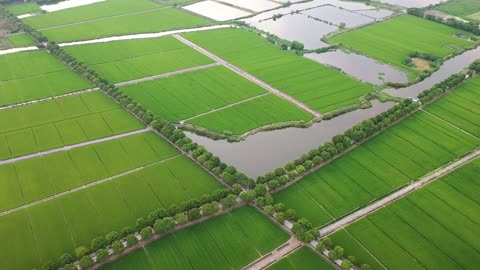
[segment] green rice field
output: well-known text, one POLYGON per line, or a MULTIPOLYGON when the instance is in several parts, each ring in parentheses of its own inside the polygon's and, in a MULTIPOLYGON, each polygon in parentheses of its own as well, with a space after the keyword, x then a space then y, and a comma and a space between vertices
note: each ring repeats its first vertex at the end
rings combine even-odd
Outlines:
POLYGON ((451 0, 438 6, 435 9, 445 12, 449 14, 461 17, 471 17, 468 15, 478 12, 480 12, 480 2, 475 0, 451 0))
POLYGON ((307 122, 313 119, 313 115, 303 110, 291 103, 273 94, 269 94, 264 96, 242 103, 208 114, 192 119, 186 122, 195 126, 204 127, 217 132, 228 132, 237 135, 243 134, 258 127, 279 123, 293 121, 300 121, 307 122))
MULTIPOLYGON (((48 260, 57 259, 65 252, 73 253, 74 248, 83 245, 89 245, 93 238, 104 235, 114 230, 118 231, 127 226, 134 226, 137 218, 146 216, 151 212, 161 207, 167 207, 173 203, 179 204, 190 198, 198 198, 204 194, 208 194, 223 186, 189 159, 183 156, 179 156, 139 171, 37 205, 0 217, 0 235, 8 245, 3 245, 0 249, 0 269, 32 269, 48 260), (20 256, 26 256, 21 260, 11 260, 20 256)), ((128 158, 125 153, 116 152, 110 152, 109 158, 113 168, 126 169, 129 162, 140 163, 128 158)), ((137 143, 126 144, 131 148, 137 148, 136 153, 130 152, 127 156, 135 156, 145 160, 154 155, 149 149, 137 143)), ((166 143, 157 136, 152 134, 152 139, 163 146, 154 149, 160 151, 156 154, 166 156, 172 154, 171 147, 165 148, 166 143)), ((84 174, 106 173, 109 168, 96 164, 89 164, 84 174)), ((47 187, 40 187, 44 190, 51 185, 69 185, 75 178, 70 181, 60 180, 54 180, 50 178, 47 187)), ((84 164, 90 163, 90 150, 86 149, 86 153, 75 153, 84 164)), ((77 171, 73 169, 66 171, 69 175, 75 175, 77 171)), ((2 200, 6 189, 2 188, 2 200)), ((277 232, 270 238, 278 238, 277 232)), ((267 224, 269 231, 274 225, 267 224)), ((263 237, 258 237, 259 241, 264 241, 263 237)), ((136 141, 138 137, 128 139, 136 141)), ((1 186, 5 186, 3 177, 1 186)), ((144 138, 151 137, 147 133, 144 138)), ((60 176, 57 168, 56 175, 60 176)), ((34 180, 32 175, 29 180, 34 180)))
POLYGON ((357 208, 361 207, 393 190, 425 175, 431 171, 471 151, 480 145, 480 140, 459 130, 444 122, 424 112, 419 112, 387 130, 343 156, 309 175, 299 182, 274 196, 276 201, 284 203, 289 208, 294 208, 299 216, 307 217, 315 226, 320 226, 357 208))
POLYGON ((41 30, 41 32, 51 40, 58 42, 63 42, 83 40, 87 40, 105 37, 133 34, 159 32, 177 29, 190 28, 211 25, 210 21, 205 19, 177 9, 171 8, 165 8, 163 9, 156 9, 140 13, 123 16, 114 17, 77 24, 68 25, 56 28, 41 30))
POLYGON ((322 113, 328 112, 343 107, 359 103, 359 97, 373 91, 372 87, 362 83, 336 70, 288 52, 283 51, 257 35, 249 31, 237 29, 222 29, 184 34, 186 38, 255 76, 260 79, 322 113))
POLYGON ((35 2, 29 2, 25 3, 13 5, 6 7, 6 9, 11 13, 15 15, 20 15, 30 13, 34 13, 42 11, 40 8, 40 6, 35 2))
POLYGON ((72 71, 66 66, 46 51, 40 50, 41 51, 24 52, 4 55, 0 57, 0 106, 5 105, 34 100, 47 97, 59 95, 79 90, 87 89, 93 86, 80 76, 72 71))
POLYGON ((302 247, 291 254, 277 262, 271 266, 266 269, 273 270, 294 270, 298 269, 305 270, 325 270, 336 269, 327 262, 327 261, 311 250, 306 247, 302 247))
POLYGON ((469 81, 460 87, 451 92, 446 96, 426 108, 426 111, 431 113, 440 118, 451 123, 472 134, 480 138, 480 78, 476 78, 469 81))
POLYGON ((111 83, 123 82, 127 81, 198 66, 212 63, 214 61, 189 47, 172 36, 158 38, 129 40, 67 47, 64 49, 73 56, 88 65, 111 83))
POLYGON ((290 236, 253 208, 248 205, 191 227, 182 230, 154 242, 136 251, 125 256, 101 269, 109 269, 121 270, 134 268, 138 270, 171 269, 240 269, 256 259, 269 252, 288 240, 290 236))
POLYGON ((266 90, 242 77, 222 66, 205 69, 181 74, 173 76, 126 86, 120 89, 150 110, 160 115, 165 119, 176 122, 216 109, 244 100, 251 97, 266 93, 266 90))
POLYGON ((445 57, 454 53, 474 46, 474 43, 468 41, 454 36, 453 33, 461 33, 461 31, 441 24, 424 19, 408 15, 402 15, 385 21, 360 28, 332 37, 329 41, 332 43, 341 43, 342 45, 386 63, 392 64, 404 70, 415 72, 415 68, 409 67, 403 63, 410 53, 416 52, 429 53, 439 57, 445 57))
POLYGON ((8 159, 47 150, 80 143, 144 128, 145 126, 101 92, 91 92, 84 94, 71 96, 9 109, 0 110, 0 160, 8 159))
POLYGON ((13 47, 21 47, 34 46, 36 45, 36 41, 35 41, 28 35, 24 33, 20 34, 11 35, 7 36, 8 41, 12 44, 13 47))
POLYGON ((30 25, 34 28, 39 29, 69 24, 110 17, 126 14, 144 11, 152 9, 161 8, 161 6, 152 1, 146 0, 137 0, 133 1, 127 0, 109 0, 105 1, 78 7, 61 10, 57 11, 34 16, 23 19, 24 22, 30 25))
POLYGON ((334 243, 344 247, 346 254, 356 256, 359 263, 368 263, 376 269, 476 269, 480 260, 480 244, 477 239, 480 232, 479 221, 480 202, 478 195, 480 188, 480 159, 478 159, 417 191, 405 197, 336 233, 331 237, 334 243))

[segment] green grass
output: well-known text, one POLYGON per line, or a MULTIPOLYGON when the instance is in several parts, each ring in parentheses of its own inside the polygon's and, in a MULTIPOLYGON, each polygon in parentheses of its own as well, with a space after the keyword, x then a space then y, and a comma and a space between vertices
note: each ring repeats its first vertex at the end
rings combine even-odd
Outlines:
POLYGON ((461 17, 465 17, 469 15, 480 11, 480 2, 479 2, 475 0, 451 0, 438 6, 434 9, 440 10, 449 14, 461 17))
POLYGON ((102 43, 68 47, 64 49, 73 56, 83 62, 87 64, 104 78, 112 83, 123 82, 174 71, 211 63, 214 61, 170 36, 167 37, 102 43))
POLYGON ((93 86, 58 60, 47 52, 42 50, 37 51, 16 53, 0 56, 0 106, 39 99, 63 94, 92 87, 93 86))
POLYGON ((293 270, 297 269, 308 270, 323 270, 336 269, 332 266, 321 257, 308 248, 306 247, 302 247, 291 254, 277 262, 271 266, 266 269, 273 270, 286 270, 290 269, 293 270))
POLYGON ((24 33, 21 34, 10 35, 6 37, 12 45, 17 48, 20 47, 34 46, 38 43, 34 40, 28 35, 24 33))
POLYGON ((91 20, 104 18, 142 11, 153 9, 162 7, 160 5, 156 4, 152 1, 146 0, 138 0, 134 1, 124 0, 110 0, 106 1, 73 8, 71 8, 26 18, 22 20, 36 29, 38 29, 86 21, 91 20))
POLYGON ((288 240, 288 235, 252 207, 246 206, 202 223, 182 230, 154 242, 141 249, 129 254, 106 266, 102 269, 130 269, 133 265, 137 270, 155 269, 240 269, 252 261, 267 253, 288 240))
POLYGON ((295 98, 312 108, 322 113, 334 110, 343 107, 359 103, 359 98, 373 90, 370 86, 362 83, 336 70, 289 52, 283 51, 262 38, 251 32, 238 29, 221 29, 196 33, 188 33, 183 36, 266 82, 278 89, 295 98))
POLYGON ((7 11, 15 15, 20 15, 30 13, 36 13, 42 11, 40 8, 40 6, 35 2, 28 2, 26 3, 25 3, 13 5, 6 7, 7 11))
POLYGON ((117 17, 115 17, 78 24, 68 25, 62 27, 42 30, 41 32, 51 40, 58 42, 62 42, 93 39, 105 37, 133 34, 158 32, 177 29, 190 28, 211 25, 209 21, 178 9, 168 8, 163 9, 158 9, 140 13, 117 17))
POLYGON ((126 86, 121 89, 148 109, 160 115, 167 120, 176 122, 216 109, 262 94, 267 92, 263 88, 247 80, 224 67, 214 67, 210 68, 145 82, 126 86))
POLYGON ((273 94, 271 94, 239 104, 187 121, 187 123, 197 126, 204 127, 219 132, 229 132, 233 134, 240 135, 255 128, 272 124, 291 121, 302 121, 307 122, 311 120, 313 116, 295 105, 273 94))
POLYGON ((454 53, 460 50, 473 47, 474 43, 453 36, 454 33, 458 33, 462 31, 434 22, 409 15, 403 15, 385 21, 350 31, 330 38, 330 43, 340 43, 345 46, 386 63, 392 64, 404 70, 411 72, 416 72, 416 69, 406 66, 403 62, 411 52, 416 52, 429 53, 439 57, 445 57, 454 53))
MULTIPOLYGON (((142 170, 83 190, 0 217, 0 236, 13 243, 1 248, 3 259, 0 263, 0 269, 31 269, 37 267, 47 260, 55 260, 66 251, 72 253, 73 249, 81 245, 89 245, 91 240, 97 236, 104 235, 113 230, 119 231, 126 226, 134 226, 137 218, 146 216, 160 207, 167 207, 174 203, 178 205, 187 200, 199 197, 223 186, 185 156, 179 156, 142 170), (11 260, 22 254, 29 254, 28 260, 11 260), (13 239, 22 240, 21 244, 16 244, 13 239)), ((94 176, 107 177, 109 173, 106 167, 114 168, 115 159, 103 152, 97 152, 97 148, 85 147, 63 154, 54 160, 53 155, 48 155, 49 159, 42 162, 33 162, 31 167, 24 166, 22 172, 30 198, 41 193, 45 195, 52 190, 60 192, 60 186, 72 188, 76 184, 82 185, 92 181, 94 176), (57 167, 54 173, 47 169, 53 167, 54 161, 57 167)), ((16 186, 9 186, 12 174, 6 173, 19 163, 9 166, 0 166, 0 183, 2 187, 0 191, 2 207, 14 207, 13 194, 16 186)), ((136 152, 131 150, 126 154, 129 164, 139 165, 137 159, 145 160, 145 156, 150 156, 147 145, 140 145, 133 142, 119 140, 118 144, 122 148, 137 147, 136 152)), ((177 153, 172 147, 152 133, 134 136, 150 141, 151 148, 163 153, 163 158, 177 153)), ((259 224, 263 234, 267 236, 271 247, 289 237, 271 223, 264 227, 259 224)), ((260 214, 251 209, 254 213, 238 213, 246 220, 260 214)), ((123 157, 124 155, 117 157, 117 163, 123 157)), ((118 151, 111 150, 118 156, 118 151)), ((112 150, 116 146, 111 145, 112 150)))
MULTIPOLYGON (((378 260, 389 269, 474 269, 480 260, 479 246, 476 236, 479 232, 477 213, 480 209, 478 202, 478 194, 473 196, 472 190, 479 191, 480 183, 477 176, 480 166, 480 160, 477 159, 419 190, 394 203, 347 227, 345 231, 340 231, 332 236, 334 243, 343 246, 348 254, 357 255, 359 263, 374 263, 378 260)), ((380 269, 377 262, 374 269, 380 269)))
POLYGON ((289 208, 295 209, 298 215, 306 217, 317 226, 324 224, 372 201, 411 181, 419 178, 431 171, 467 153, 480 145, 480 140, 464 133, 424 112, 419 112, 360 146, 343 156, 306 177, 291 187, 275 195, 276 201, 284 203, 289 208))
POLYGON ((475 78, 453 91, 438 101, 426 108, 427 111, 446 121, 447 121, 480 138, 480 78, 475 78))
POLYGON ((128 132, 144 128, 144 125, 101 92, 91 92, 84 94, 71 96, 4 110, 0 110, 0 160, 2 160, 74 144, 128 132))

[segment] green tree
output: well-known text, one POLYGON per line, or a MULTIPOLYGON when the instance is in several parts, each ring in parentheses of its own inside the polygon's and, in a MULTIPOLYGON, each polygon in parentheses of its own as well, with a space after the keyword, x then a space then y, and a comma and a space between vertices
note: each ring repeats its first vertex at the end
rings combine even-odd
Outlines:
POLYGON ((105 238, 108 244, 110 244, 119 239, 120 239, 120 234, 118 232, 114 231, 113 231, 109 233, 108 233, 105 238))
POLYGON ((140 233, 142 240, 147 240, 151 238, 153 234, 152 229, 152 228, 148 226, 148 227, 143 228, 140 233))
POLYGON ((267 205, 269 206, 266 206, 264 210, 268 215, 272 216, 275 212, 275 207, 271 205, 267 205))
POLYGON ((346 260, 343 260, 341 264, 342 270, 350 270, 353 266, 353 265, 348 259, 344 259, 346 260))
POLYGON ((286 219, 285 214, 286 213, 281 212, 277 212, 275 216, 276 221, 281 224, 283 225, 286 219))
POLYGON ((107 244, 107 242, 105 238, 103 237, 98 237, 94 239, 93 239, 90 246, 92 251, 95 251, 106 246, 107 244))
POLYGON ((218 212, 219 210, 219 205, 215 202, 211 202, 213 203, 209 203, 202 205, 201 209, 204 216, 206 216, 214 214, 218 212))
POLYGON ((59 262, 59 264, 62 265, 66 265, 72 263, 74 260, 73 256, 69 253, 65 253, 60 257, 59 262))
POLYGON ((344 253, 344 249, 342 247, 338 246, 337 245, 334 249, 329 252, 329 258, 333 260, 336 260, 342 257, 344 253))
POLYGON ((167 232, 172 230, 175 228, 176 224, 174 219, 169 217, 167 217, 160 220, 160 219, 155 222, 154 227, 155 232, 160 234, 161 233, 167 232))
POLYGON ((285 216, 287 220, 296 221, 297 217, 297 216, 296 212, 292 209, 289 209, 285 211, 285 216))
POLYGON ((201 217, 200 209, 198 208, 194 208, 188 211, 188 219, 192 221, 193 220, 195 220, 201 217))
POLYGON ((99 249, 99 251, 98 249, 96 253, 97 261, 98 262, 104 262, 108 256, 108 253, 106 249, 99 249))
POLYGON ((80 267, 84 270, 88 269, 94 265, 94 263, 93 259, 89 256, 85 256, 81 258, 79 262, 80 267))
POLYGON ((121 254, 124 250, 124 246, 120 240, 117 240, 113 242, 111 247, 113 251, 114 254, 117 255, 121 254))
POLYGON ((237 196, 236 196, 232 194, 229 195, 220 201, 224 209, 228 209, 231 208, 237 204, 237 196))
POLYGON ((248 203, 253 201, 256 197, 256 192, 253 190, 248 190, 250 191, 245 191, 240 194, 240 197, 243 201, 248 203))
POLYGON ((128 234, 126 238, 127 246, 130 247, 136 245, 138 242, 138 240, 134 234, 129 234, 129 236, 128 234))
POLYGON ((79 259, 85 256, 90 253, 90 250, 86 247, 84 246, 80 246, 75 249, 75 255, 77 259, 79 259))
POLYGON ((175 215, 175 219, 178 223, 179 224, 185 224, 188 220, 187 215, 184 213, 177 213, 179 214, 175 215))

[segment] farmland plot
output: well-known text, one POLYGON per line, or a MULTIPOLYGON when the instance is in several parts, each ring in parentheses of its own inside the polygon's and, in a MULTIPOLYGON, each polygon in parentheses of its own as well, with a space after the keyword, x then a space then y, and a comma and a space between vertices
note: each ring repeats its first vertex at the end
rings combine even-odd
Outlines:
MULTIPOLYGON (((73 253, 74 248, 83 245, 89 246, 91 240, 97 236, 104 235, 113 230, 118 231, 127 226, 135 226, 136 219, 147 216, 152 211, 175 204, 179 205, 184 201, 210 194, 215 190, 224 187, 185 156, 176 156, 144 169, 37 205, 0 217, 0 236, 11 244, 0 247, 1 255, 0 269, 32 269, 48 260, 54 260, 66 252, 73 253), (18 257, 22 254, 30 254, 25 260, 11 260, 18 257), (21 239, 21 245, 13 244, 21 239)), ((126 155, 145 160, 153 156, 152 151, 139 143, 128 143, 122 145, 137 149, 137 153, 122 154, 118 151, 110 153, 109 168, 115 167, 128 168, 125 163, 139 163, 134 159, 129 159, 126 155)), ((90 169, 79 172, 83 173, 108 175, 107 168, 91 159, 92 155, 78 153, 77 161, 79 165, 90 169)), ((41 188, 47 189, 58 183, 71 185, 72 181, 80 182, 75 176, 78 172, 74 167, 66 172, 74 178, 68 182, 63 178, 54 181, 50 178, 36 179, 44 184, 41 188), (44 181, 52 181, 51 184, 44 181)), ((164 157, 175 154, 171 151, 172 146, 158 146, 152 148, 164 157)), ((8 193, 6 180, 2 175, 1 180, 2 205, 6 205, 4 194, 8 193)), ((155 138, 149 138, 158 142, 162 140, 158 136, 151 134, 155 138)), ((272 234, 272 242, 279 238, 277 234, 272 234)), ((56 176, 60 177, 61 170, 57 169, 56 176)), ((88 176, 84 176, 80 181, 86 182, 88 176)), ((268 231, 276 227, 271 223, 268 231)), ((65 165, 58 162, 59 168, 65 165)), ((151 136, 147 134, 144 139, 151 136)))
POLYGON ((210 25, 211 22, 203 18, 198 17, 186 12, 173 8, 166 8, 162 9, 155 9, 140 13, 135 13, 124 16, 116 16, 100 20, 95 20, 79 24, 68 25, 56 28, 41 30, 41 32, 51 40, 61 43, 63 42, 95 39, 105 37, 133 34, 160 32, 169 30, 198 27, 210 25))
POLYGON ((91 84, 72 71, 65 65, 56 59, 46 51, 34 51, 32 52, 26 52, 11 54, 0 56, 0 106, 39 99, 71 92, 91 88, 91 84))
POLYGON ((267 91, 224 67, 213 67, 211 68, 185 73, 173 76, 126 86, 120 89, 126 93, 148 109, 160 115, 165 119, 176 122, 216 109, 265 93, 267 91))
POLYGON ((101 92, 91 92, 84 94, 71 96, 4 110, 0 110, 0 160, 21 156, 47 150, 80 143, 144 128, 145 126, 101 92))
POLYGON ((392 64, 406 71, 415 72, 414 68, 407 67, 404 62, 410 53, 417 52, 433 54, 438 57, 445 57, 454 53, 474 46, 474 43, 468 41, 454 36, 455 33, 461 33, 461 31, 435 22, 408 15, 403 15, 382 22, 353 30, 330 38, 330 42, 335 43, 340 43, 354 50, 379 60, 383 62, 392 64))
POLYGON ((236 135, 240 135, 255 128, 278 123, 294 121, 307 122, 313 119, 312 115, 287 101, 273 94, 270 94, 230 107, 186 121, 188 123, 197 126, 204 127, 219 132, 228 132, 236 135))
POLYGON ((288 240, 288 235, 257 211, 249 206, 245 206, 223 215, 209 220, 203 223, 184 229, 150 244, 145 247, 125 256, 103 268, 104 269, 131 269, 134 264, 138 270, 152 269, 240 269, 261 256, 264 255, 288 240))
MULTIPOLYGON (((478 238, 479 228, 478 212, 480 208, 478 201, 480 184, 478 177, 480 170, 480 160, 478 159, 398 201, 359 221, 349 226, 343 231, 335 233, 332 238, 335 243, 344 247, 347 255, 355 255, 360 263, 373 263, 378 266, 378 260, 389 269, 474 269, 480 261, 478 238)), ((379 269, 384 267, 375 267, 379 269)))
POLYGON ((301 247, 301 248, 267 268, 267 269, 272 270, 293 270, 297 269, 308 270, 324 270, 335 269, 330 264, 317 254, 316 255, 313 251, 306 247, 301 247))
POLYGON ((461 17, 466 17, 473 13, 480 12, 480 4, 478 1, 472 0, 451 0, 436 7, 435 9, 437 9, 447 13, 453 15, 461 17))
POLYGON ((112 42, 66 47, 65 50, 73 56, 88 65, 111 83, 123 82, 193 67, 212 63, 213 60, 194 50, 171 36, 158 38, 134 40, 112 42))
POLYGON ((430 112, 444 120, 453 124, 478 137, 480 137, 480 78, 476 78, 471 80, 460 87, 451 92, 446 96, 426 108, 426 111, 430 112))
POLYGON ((322 113, 358 103, 360 97, 372 91, 372 88, 338 71, 315 62, 281 50, 255 34, 244 30, 234 29, 222 29, 197 33, 190 33, 182 35, 193 42, 246 71, 269 84, 304 103, 313 109, 322 113))
POLYGON ((29 13, 33 13, 40 12, 41 10, 39 5, 35 2, 30 2, 26 3, 13 5, 6 7, 7 10, 14 15, 20 15, 29 13))
POLYGON ((12 46, 16 48, 21 47, 33 46, 36 45, 36 41, 34 40, 28 35, 24 33, 20 34, 11 35, 7 36, 8 41, 12 44, 12 46))
POLYGON ((138 0, 134 1, 126 0, 108 0, 106 1, 93 4, 47 13, 23 19, 25 23, 30 24, 33 28, 40 29, 62 25, 82 22, 96 19, 100 19, 132 13, 144 11, 157 8, 161 8, 161 6, 149 0, 138 0))
POLYGON ((314 225, 319 226, 343 215, 357 208, 361 207, 401 186, 421 177, 431 171, 467 153, 480 145, 480 140, 459 130, 440 120, 424 112, 419 112, 379 135, 329 164, 306 177, 298 183, 275 195, 276 201, 282 202, 289 208, 293 208, 301 216, 307 217, 314 225))

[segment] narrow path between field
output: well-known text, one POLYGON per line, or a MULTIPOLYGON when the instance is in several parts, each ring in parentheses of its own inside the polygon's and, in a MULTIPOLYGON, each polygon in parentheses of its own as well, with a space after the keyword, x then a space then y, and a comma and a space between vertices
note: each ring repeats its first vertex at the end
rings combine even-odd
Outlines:
POLYGON ((437 119, 451 126, 460 131, 477 139, 480 139, 480 138, 457 126, 452 123, 441 118, 434 114, 427 111, 423 108, 421 108, 420 111, 424 112, 437 119))
POLYGON ((0 217, 37 205, 48 201, 74 193, 103 183, 114 180, 123 176, 131 174, 161 163, 163 163, 183 155, 179 154, 144 166, 143 166, 103 179, 93 182, 84 185, 70 190, 59 193, 34 202, 29 203, 16 208, 11 209, 0 213, 0 217))
POLYGON ((152 131, 152 127, 148 127, 143 129, 130 132, 116 135, 99 139, 89 141, 73 145, 70 145, 62 147, 44 151, 39 152, 32 154, 22 156, 0 161, 0 166, 3 165, 13 163, 24 160, 26 160, 38 157, 55 153, 67 151, 85 146, 92 145, 100 143, 118 139, 135 135, 147 132, 152 131))
POLYGON ((417 181, 414 182, 381 199, 367 206, 344 217, 331 224, 324 227, 319 230, 322 238, 329 235, 366 216, 398 200, 431 182, 470 162, 480 156, 480 149, 478 149, 473 152, 454 162, 439 169, 417 181))
POLYGON ((210 64, 194 67, 176 71, 161 74, 133 80, 124 82, 116 83, 115 86, 119 87, 134 84, 140 83, 142 82, 154 80, 167 77, 181 74, 196 71, 205 69, 221 65, 221 64, 216 62, 210 64))
POLYGON ((260 95, 248 98, 235 103, 230 104, 216 109, 211 110, 207 112, 202 113, 191 117, 180 121, 180 124, 184 125, 187 121, 200 117, 219 111, 238 105, 255 99, 260 98, 264 96, 272 94, 269 92, 265 93, 260 95))
POLYGON ((315 116, 316 118, 320 118, 321 114, 314 110, 309 107, 303 103, 284 93, 270 85, 257 78, 243 70, 224 60, 218 56, 206 50, 194 43, 182 37, 177 34, 172 35, 179 40, 187 45, 219 63, 241 76, 258 85, 270 92, 284 99, 315 116))
POLYGON ((271 252, 263 256, 252 262, 243 268, 241 269, 258 270, 264 269, 285 257, 303 246, 303 243, 299 241, 299 240, 292 236, 288 241, 277 248, 271 252))

